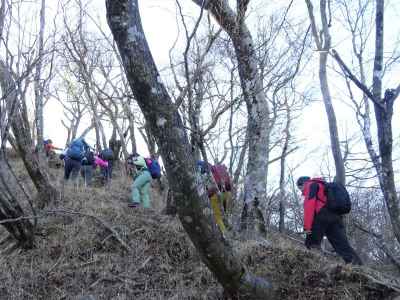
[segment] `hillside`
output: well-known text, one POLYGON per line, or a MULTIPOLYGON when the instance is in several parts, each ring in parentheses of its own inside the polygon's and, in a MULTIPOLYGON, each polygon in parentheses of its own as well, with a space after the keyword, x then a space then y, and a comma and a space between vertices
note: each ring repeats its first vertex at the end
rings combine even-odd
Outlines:
MULTIPOLYGON (((24 252, 18 250, 7 254, 3 253, 0 258, 0 299, 119 299, 223 299, 223 291, 199 257, 176 217, 162 215, 163 200, 153 188, 154 209, 148 210, 127 207, 131 180, 118 174, 108 188, 90 188, 66 185, 61 200, 38 216, 38 230, 35 249, 24 252)), ((398 295, 400 283, 366 268, 355 268, 343 265, 338 261, 323 257, 318 253, 309 252, 289 239, 274 233, 269 233, 267 240, 245 240, 229 233, 229 241, 241 259, 254 273, 267 278, 277 287, 278 299, 394 299, 398 295)), ((56 182, 61 186, 62 170, 52 170, 56 182)))

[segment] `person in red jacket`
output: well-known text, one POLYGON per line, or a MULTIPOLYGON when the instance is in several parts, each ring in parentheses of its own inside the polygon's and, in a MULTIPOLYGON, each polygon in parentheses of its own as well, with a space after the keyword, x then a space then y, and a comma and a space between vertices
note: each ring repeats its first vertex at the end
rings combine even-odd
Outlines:
POLYGON ((345 262, 357 265, 361 265, 362 261, 351 246, 348 241, 343 223, 342 216, 330 211, 325 207, 327 200, 325 193, 324 182, 322 178, 311 178, 307 176, 302 176, 297 181, 297 186, 302 192, 304 199, 304 230, 306 234, 305 244, 308 249, 315 248, 320 249, 323 237, 326 236, 333 247, 337 254, 341 256, 345 262))
POLYGON ((53 143, 51 139, 48 139, 44 141, 44 148, 46 155, 46 157, 49 157, 54 150, 64 150, 60 148, 53 145, 53 143))

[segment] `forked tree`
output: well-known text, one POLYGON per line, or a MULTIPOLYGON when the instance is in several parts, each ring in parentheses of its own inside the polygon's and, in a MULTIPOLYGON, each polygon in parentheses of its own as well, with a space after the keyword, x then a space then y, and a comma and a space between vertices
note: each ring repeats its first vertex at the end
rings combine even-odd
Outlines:
POLYGON ((271 284, 262 279, 255 276, 244 267, 223 237, 213 219, 211 211, 207 204, 208 200, 203 183, 196 174, 195 163, 187 135, 183 126, 182 120, 165 87, 162 82, 148 46, 142 27, 137 0, 107 0, 106 4, 107 10, 107 19, 118 48, 131 89, 144 115, 152 134, 156 140, 165 164, 168 180, 175 196, 179 218, 185 230, 198 250, 203 261, 214 274, 229 295, 233 297, 242 297, 248 299, 273 299, 273 290, 271 284))

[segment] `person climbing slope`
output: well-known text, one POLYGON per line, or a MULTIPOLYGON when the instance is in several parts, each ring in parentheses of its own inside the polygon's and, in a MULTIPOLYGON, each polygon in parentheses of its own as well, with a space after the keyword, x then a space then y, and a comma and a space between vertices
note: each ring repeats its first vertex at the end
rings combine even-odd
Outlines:
POLYGON ((131 195, 132 202, 128 204, 128 207, 137 207, 141 205, 145 208, 150 208, 150 197, 149 190, 151 182, 152 177, 147 167, 145 159, 141 156, 137 156, 133 158, 133 164, 136 168, 137 171, 132 185, 132 197, 131 195))

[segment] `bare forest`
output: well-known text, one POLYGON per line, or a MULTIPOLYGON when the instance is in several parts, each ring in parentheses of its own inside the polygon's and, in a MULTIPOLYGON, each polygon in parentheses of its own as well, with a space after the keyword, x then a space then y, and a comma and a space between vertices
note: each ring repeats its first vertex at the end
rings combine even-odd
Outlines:
POLYGON ((282 0, 276 1, 246 0, 0 0, 0 295, 2 299, 300 299, 400 299, 400 150, 400 108, 398 100, 400 92, 400 2, 393 0, 282 0), (336 245, 323 238, 318 250, 306 246, 311 233, 306 227, 306 190, 297 178, 305 176, 344 186, 351 197, 351 212, 339 217, 344 233, 363 265, 344 263, 336 245), (77 140, 84 140, 88 150, 109 164, 109 169, 94 165, 88 185, 83 160, 79 160, 77 178, 71 180, 67 174, 69 151, 77 140), (149 180, 150 207, 135 206, 135 186, 140 173, 138 158, 145 157, 143 168, 150 172, 149 160, 159 162, 161 176, 149 180), (229 187, 221 187, 214 171, 223 166, 229 176, 229 187), (111 148, 112 157, 105 159, 101 153, 111 148), (210 186, 215 186, 216 203, 210 186))

